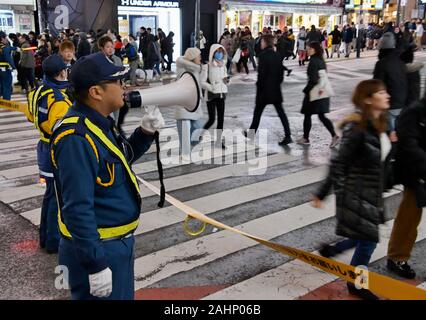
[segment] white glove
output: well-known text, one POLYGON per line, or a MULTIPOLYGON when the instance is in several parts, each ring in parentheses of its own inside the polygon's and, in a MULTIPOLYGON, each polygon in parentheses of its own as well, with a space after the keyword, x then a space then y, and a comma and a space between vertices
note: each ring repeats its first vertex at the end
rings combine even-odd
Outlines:
POLYGON ((107 268, 97 273, 89 275, 90 293, 93 296, 101 298, 110 296, 110 295, 112 291, 112 272, 110 268, 107 268))
POLYGON ((150 111, 142 117, 141 123, 140 127, 141 126, 142 130, 150 134, 154 134, 157 131, 165 126, 165 122, 163 117, 158 107, 156 107, 151 111, 150 111))

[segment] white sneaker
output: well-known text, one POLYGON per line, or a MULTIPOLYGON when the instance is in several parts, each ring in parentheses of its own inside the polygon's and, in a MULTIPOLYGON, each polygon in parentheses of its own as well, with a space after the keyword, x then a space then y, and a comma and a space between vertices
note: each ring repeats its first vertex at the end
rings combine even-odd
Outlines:
POLYGON ((310 145, 310 141, 309 140, 304 138, 305 137, 302 137, 298 139, 297 138, 296 143, 303 145, 310 145))

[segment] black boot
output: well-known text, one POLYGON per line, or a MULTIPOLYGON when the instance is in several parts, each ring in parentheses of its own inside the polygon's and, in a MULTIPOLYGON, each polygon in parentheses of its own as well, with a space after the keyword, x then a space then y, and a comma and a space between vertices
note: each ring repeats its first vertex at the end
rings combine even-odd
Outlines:
POLYGON ((334 256, 339 253, 335 248, 333 245, 323 244, 320 250, 319 251, 320 255, 324 257, 329 258, 334 256))
POLYGON ((357 289, 352 283, 348 283, 347 286, 349 293, 365 300, 379 300, 379 297, 374 294, 370 291, 366 289, 357 289))
POLYGON ((303 61, 299 60, 299 66, 302 66, 302 62, 303 61))
POLYGON ((289 145, 287 144, 293 143, 293 141, 291 137, 292 136, 286 136, 280 143, 279 141, 279 145, 284 146, 289 145))
POLYGON ((400 261, 396 262, 388 258, 387 263, 387 269, 391 271, 404 278, 411 279, 415 279, 416 275, 415 271, 410 267, 406 261, 400 261))

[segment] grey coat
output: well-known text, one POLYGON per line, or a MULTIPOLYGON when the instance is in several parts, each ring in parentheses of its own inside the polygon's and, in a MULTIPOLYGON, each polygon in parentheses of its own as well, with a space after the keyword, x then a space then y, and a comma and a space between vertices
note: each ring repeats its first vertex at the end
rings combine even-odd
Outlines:
MULTIPOLYGON (((35 67, 35 59, 32 51, 30 50, 28 51, 22 51, 21 54, 20 64, 19 62, 20 67, 25 68, 34 69, 35 67)), ((21 47, 23 49, 30 48, 30 44, 28 42, 24 42, 21 47)))

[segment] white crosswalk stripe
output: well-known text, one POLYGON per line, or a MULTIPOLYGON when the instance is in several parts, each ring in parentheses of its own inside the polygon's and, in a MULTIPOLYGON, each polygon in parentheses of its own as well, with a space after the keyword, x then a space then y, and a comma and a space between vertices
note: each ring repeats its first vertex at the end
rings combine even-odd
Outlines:
MULTIPOLYGON (((237 228, 270 240, 300 232, 312 233, 321 229, 323 224, 331 225, 335 210, 334 196, 330 196, 323 210, 313 209, 309 203, 309 195, 325 177, 327 170, 326 166, 315 166, 305 163, 302 155, 296 157, 282 153, 260 155, 259 163, 266 163, 267 169, 266 174, 258 176, 248 174, 251 165, 246 162, 236 163, 223 163, 215 165, 178 163, 164 164, 166 190, 177 197, 184 197, 183 202, 209 216, 225 220, 237 228), (248 208, 244 214, 236 213, 240 207, 248 208), (251 216, 253 209, 257 215, 251 216)), ((241 255, 241 259, 232 265, 236 280, 225 272, 215 272, 214 281, 228 287, 204 298, 229 300, 240 299, 295 299, 336 280, 335 276, 327 274, 297 261, 291 260, 263 268, 257 243, 227 231, 208 231, 197 238, 188 238, 180 225, 186 216, 174 207, 154 208, 148 204, 148 210, 143 211, 140 217, 141 224, 135 233, 137 245, 135 265, 135 289, 192 285, 181 281, 187 276, 196 278, 199 270, 213 264, 220 267, 227 265, 234 255, 241 255), (246 274, 242 273, 246 266, 254 263, 261 264, 246 274), (147 249, 145 239, 156 239, 147 249)), ((9 111, 0 111, 0 130, 12 129, 16 132, 0 133, 0 197, 0 201, 14 208, 15 212, 37 228, 40 221, 41 202, 40 198, 44 193, 44 188, 35 183, 38 171, 35 147, 38 140, 36 130, 27 130, 30 125, 20 121, 26 118, 9 111)), ((381 228, 382 240, 375 252, 372 260, 377 261, 386 255, 386 248, 392 221, 381 228)), ((132 165, 136 174, 153 176, 157 169, 156 159, 132 165)), ((177 149, 176 130, 170 127, 162 132, 162 145, 177 149), (173 137, 171 142, 166 142, 169 135, 173 137)), ((126 120, 125 130, 129 132, 138 126, 139 116, 129 116, 126 120)), ((143 202, 153 202, 157 197, 145 187, 141 187, 143 202)), ((216 150, 214 154, 205 154, 202 159, 222 160, 222 150, 216 150)), ((426 224, 424 220, 419 230, 418 242, 423 242, 426 235, 426 224)), ((362 73, 354 73, 343 69, 336 79, 344 78, 346 71, 349 77, 361 77, 362 73)), ((306 81, 306 73, 296 72, 295 81, 306 81)), ((338 257, 340 261, 349 262, 352 251, 338 257)), ((240 155, 254 151, 257 147, 247 143, 246 148, 240 155)), ((390 200, 399 196, 399 191, 393 191, 385 197, 390 200)), ((156 149, 153 145, 148 152, 151 160, 156 149)), ((150 181, 155 185, 159 186, 159 181, 150 181)), ((425 282, 418 287, 426 288, 425 282)), ((303 238, 294 240, 303 243, 303 238)))

